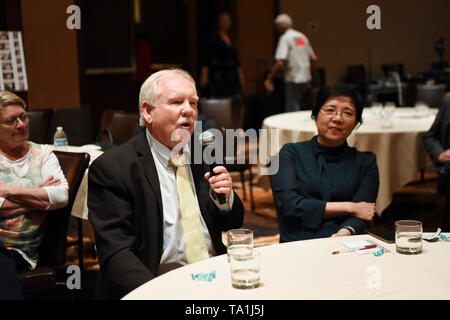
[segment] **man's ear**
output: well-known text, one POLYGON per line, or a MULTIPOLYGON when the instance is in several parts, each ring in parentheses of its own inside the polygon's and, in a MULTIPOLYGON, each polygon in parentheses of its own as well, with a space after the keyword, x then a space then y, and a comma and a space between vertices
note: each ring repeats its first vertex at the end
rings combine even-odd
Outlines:
POLYGON ((147 125, 152 123, 152 107, 147 101, 143 101, 141 105, 142 115, 143 118, 147 125))

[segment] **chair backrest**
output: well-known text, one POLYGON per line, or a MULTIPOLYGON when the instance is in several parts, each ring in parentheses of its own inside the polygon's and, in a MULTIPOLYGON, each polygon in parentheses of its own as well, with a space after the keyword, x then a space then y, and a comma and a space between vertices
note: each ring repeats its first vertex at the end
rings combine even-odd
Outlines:
POLYGON ((364 65, 350 65, 348 66, 347 67, 347 82, 350 83, 361 83, 366 81, 366 76, 365 69, 364 65))
POLYGON ((29 140, 39 144, 50 143, 52 142, 48 141, 51 121, 53 110, 51 109, 45 109, 43 110, 28 110, 27 112, 31 117, 29 123, 29 140))
POLYGON ((67 136, 69 145, 79 146, 92 143, 93 139, 92 132, 92 114, 89 105, 83 105, 76 108, 63 108, 53 109, 53 114, 50 128, 49 137, 50 143, 53 144, 53 137, 58 126, 62 126, 67 136))
POLYGON ((72 207, 81 182, 85 172, 89 165, 90 157, 88 153, 75 153, 59 151, 54 151, 59 161, 61 167, 66 177, 69 187, 69 199, 66 207, 58 209, 48 212, 47 221, 47 230, 39 247, 39 258, 38 265, 58 266, 64 265, 66 260, 66 244, 69 218, 70 218, 72 207))
POLYGON ((311 83, 313 88, 319 88, 325 86, 326 82, 325 69, 323 68, 313 68, 311 72, 311 76, 312 78, 311 83))
POLYGON ((101 125, 101 132, 105 129, 109 130, 111 133, 114 141, 116 145, 122 144, 132 138, 134 133, 134 129, 139 120, 140 116, 138 112, 127 112, 120 110, 116 110, 108 109, 103 112, 102 116, 101 125))
POLYGON ((217 128, 223 127, 229 129, 235 129, 244 127, 244 117, 245 109, 243 99, 235 98, 237 99, 227 98, 216 99, 206 98, 201 98, 199 102, 199 108, 202 113, 215 121, 217 128))
POLYGON ((382 70, 385 77, 390 77, 390 73, 393 72, 397 72, 399 75, 400 79, 405 79, 404 70, 403 64, 399 63, 395 63, 393 64, 383 64, 382 66, 382 70))
POLYGON ((438 84, 436 85, 417 85, 416 90, 417 88, 416 95, 416 102, 423 102, 428 104, 432 108, 439 108, 441 104, 442 100, 445 95, 446 86, 443 84, 438 84))

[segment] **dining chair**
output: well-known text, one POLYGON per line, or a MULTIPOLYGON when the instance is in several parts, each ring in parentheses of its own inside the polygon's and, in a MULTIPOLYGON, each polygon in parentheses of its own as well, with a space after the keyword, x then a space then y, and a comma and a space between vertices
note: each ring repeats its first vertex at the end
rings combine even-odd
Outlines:
POLYGON ((50 131, 50 127, 53 110, 51 109, 43 109, 41 110, 29 110, 26 112, 30 115, 29 128, 29 140, 39 144, 50 143, 49 139, 50 131))
MULTIPOLYGON (((100 130, 100 134, 106 130, 111 134, 114 144, 119 145, 129 140, 133 135, 134 129, 137 124, 139 120, 140 116, 138 112, 126 112, 122 110, 107 109, 103 111, 101 122, 100 130)), ((101 139, 103 137, 98 137, 101 139)))
POLYGON ((53 108, 52 117, 49 133, 49 141, 52 145, 57 126, 62 126, 67 136, 69 145, 74 146, 79 146, 92 143, 93 138, 92 135, 92 113, 89 105, 82 105, 82 106, 71 108, 53 108))
POLYGON ((385 77, 388 78, 390 77, 392 72, 394 72, 398 73, 399 76, 402 81, 405 77, 404 68, 403 64, 399 63, 392 63, 390 64, 382 64, 382 70, 385 77))
POLYGON ((244 123, 245 107, 242 99, 238 98, 222 98, 218 99, 212 98, 201 98, 199 101, 199 111, 209 118, 211 118, 215 121, 217 128, 237 129, 244 127, 244 123))
POLYGON ((246 201, 247 197, 245 181, 245 172, 248 171, 248 180, 249 184, 250 198, 251 209, 254 213, 255 208, 253 192, 253 178, 252 169, 256 164, 251 163, 250 150, 250 146, 249 141, 246 140, 244 146, 238 145, 238 137, 235 135, 233 135, 233 144, 234 148, 231 153, 226 151, 227 141, 228 137, 226 133, 226 128, 221 127, 221 131, 223 138, 223 154, 226 158, 224 162, 224 166, 228 172, 239 172, 240 175, 243 193, 243 199, 246 201), (238 159, 243 153, 244 163, 238 163, 238 159))
POLYGON ((439 108, 441 104, 442 99, 445 95, 446 86, 443 84, 430 85, 427 84, 423 85, 416 85, 416 102, 423 102, 429 105, 430 108, 439 108))
POLYGON ((69 199, 66 207, 47 212, 47 229, 40 244, 38 249, 39 257, 36 269, 20 273, 19 276, 23 294, 25 299, 36 299, 55 298, 54 294, 59 288, 66 289, 66 274, 65 270, 66 258, 68 225, 74 200, 84 174, 89 164, 90 157, 88 153, 75 153, 59 151, 53 151, 58 159, 69 186, 69 199))

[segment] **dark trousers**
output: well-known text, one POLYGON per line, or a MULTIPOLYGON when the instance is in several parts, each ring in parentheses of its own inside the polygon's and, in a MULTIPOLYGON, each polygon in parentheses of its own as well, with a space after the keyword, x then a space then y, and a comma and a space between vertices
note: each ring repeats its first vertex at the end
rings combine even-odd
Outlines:
POLYGON ((0 243, 0 300, 20 300, 23 298, 19 280, 18 273, 16 267, 16 261, 10 257, 10 252, 0 243))

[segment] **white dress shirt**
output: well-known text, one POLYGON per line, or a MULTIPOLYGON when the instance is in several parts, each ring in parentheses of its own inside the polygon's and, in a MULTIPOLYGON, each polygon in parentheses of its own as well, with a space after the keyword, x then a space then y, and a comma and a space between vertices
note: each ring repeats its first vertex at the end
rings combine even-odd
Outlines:
MULTIPOLYGON (((163 251, 157 276, 174 269, 187 264, 187 260, 184 235, 182 226, 181 213, 178 198, 173 196, 178 194, 177 187, 175 169, 168 163, 171 155, 171 150, 153 138, 146 128, 146 134, 154 160, 157 171, 160 184, 161 193, 163 208, 163 251)), ((200 212, 195 186, 190 165, 186 164, 187 173, 193 189, 198 209, 209 256, 214 256, 215 254, 211 238, 204 220, 200 212)), ((213 199, 219 209, 226 211, 230 211, 232 206, 234 197, 231 191, 230 196, 225 204, 221 204, 217 201, 213 199)), ((188 143, 182 150, 189 159, 190 151, 188 143)))

